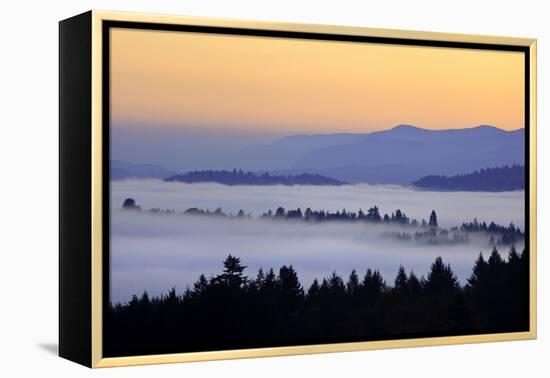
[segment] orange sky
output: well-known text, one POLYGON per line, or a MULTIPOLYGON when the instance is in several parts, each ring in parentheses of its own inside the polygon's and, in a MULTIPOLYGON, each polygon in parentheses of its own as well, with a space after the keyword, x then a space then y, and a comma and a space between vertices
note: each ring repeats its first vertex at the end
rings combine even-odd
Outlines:
POLYGON ((262 129, 267 131, 327 133, 340 132, 364 132, 390 128, 398 124, 405 123, 431 129, 459 128, 487 124, 510 130, 524 127, 523 53, 341 42, 336 42, 125 29, 111 29, 111 114, 113 122, 148 124, 153 127, 183 128, 189 126, 216 128, 262 129))

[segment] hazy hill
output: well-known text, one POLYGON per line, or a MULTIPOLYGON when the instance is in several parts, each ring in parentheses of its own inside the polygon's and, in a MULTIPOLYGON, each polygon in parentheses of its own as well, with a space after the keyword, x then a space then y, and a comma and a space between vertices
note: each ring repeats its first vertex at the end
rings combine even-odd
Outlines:
POLYGON ((339 145, 333 145, 312 150, 296 161, 291 168, 298 171, 308 170, 343 180, 354 182, 397 184, 407 184, 416 179, 431 174, 453 175, 492 166, 500 166, 524 163, 524 129, 509 132, 490 126, 480 126, 467 129, 445 130, 428 130, 406 125, 401 125, 392 129, 363 135, 355 142, 339 145))
POLYGON ((164 178, 174 174, 174 172, 162 166, 153 164, 140 164, 117 160, 111 160, 111 180, 119 180, 137 178, 164 178))
POLYGON ((273 143, 252 145, 241 150, 232 156, 234 166, 242 167, 250 170, 267 171, 283 171, 293 167, 295 163, 309 153, 322 148, 338 145, 344 145, 359 142, 366 134, 352 134, 342 133, 339 134, 290 135, 282 138, 273 143))
POLYGON ((480 191, 493 191, 491 192, 520 190, 525 189, 525 170, 524 166, 514 165, 510 166, 483 169, 467 174, 456 175, 450 177, 438 175, 434 175, 426 176, 414 182, 413 185, 420 188, 443 190, 480 191))
MULTIPOLYGON (((407 185, 421 177, 429 175, 440 175, 451 176, 490 167, 518 164, 524 165, 525 141, 524 129, 509 132, 490 126, 481 126, 464 129, 440 130, 429 130, 407 125, 400 125, 391 129, 377 132, 353 134, 349 133, 306 135, 290 135, 269 144, 255 144, 232 151, 222 153, 212 146, 221 141, 211 135, 212 144, 197 143, 197 148, 191 149, 185 145, 172 153, 180 159, 185 158, 190 168, 181 168, 187 170, 241 168, 248 171, 265 172, 281 176, 307 174, 316 174, 351 183, 364 182, 374 184, 396 184, 407 185)), ((112 179, 137 178, 164 178, 176 174, 160 165, 127 163, 121 161, 112 161, 112 179)))
POLYGON ((203 171, 194 171, 172 176, 165 178, 165 181, 172 182, 197 183, 212 182, 227 185, 343 185, 347 183, 341 181, 315 174, 309 174, 305 173, 296 175, 274 175, 267 173, 259 174, 251 172, 244 172, 241 170, 234 170, 230 171, 224 170, 205 170, 203 171))

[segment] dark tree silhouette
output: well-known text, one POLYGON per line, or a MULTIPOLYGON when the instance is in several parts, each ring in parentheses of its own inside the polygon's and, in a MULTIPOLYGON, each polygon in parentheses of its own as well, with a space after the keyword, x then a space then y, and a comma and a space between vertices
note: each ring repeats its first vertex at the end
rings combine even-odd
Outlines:
POLYGON ((241 265, 240 258, 234 257, 230 254, 223 263, 224 268, 222 274, 214 278, 214 283, 220 283, 228 287, 236 288, 240 288, 247 281, 247 277, 243 276, 243 272, 246 266, 241 265))
POLYGON ((421 282, 418 278, 413 271, 411 271, 408 278, 407 282, 407 286, 409 290, 409 293, 412 299, 416 298, 422 293, 423 287, 421 282))
POLYGON ((317 174, 304 173, 295 175, 275 175, 267 172, 262 174, 233 169, 232 171, 222 170, 214 170, 192 171, 185 173, 171 176, 164 179, 164 181, 171 182, 197 183, 206 182, 212 182, 227 185, 325 185, 338 186, 348 184, 339 180, 317 174))
POLYGON ((437 216, 435 210, 432 210, 432 211, 429 218, 428 226, 431 228, 437 228, 438 226, 437 216))
POLYGON ((426 293, 431 295, 452 294, 458 289, 458 281, 449 264, 444 264, 444 263, 441 257, 437 257, 430 270, 427 275, 425 286, 426 293))
POLYGON ((418 278, 412 271, 408 276, 404 267, 399 267, 392 287, 388 287, 378 271, 368 269, 361 282, 355 270, 351 272, 346 283, 335 271, 320 284, 315 278, 305 294, 297 273, 292 266, 282 266, 276 275, 272 267, 268 270, 259 269, 253 280, 244 275, 245 268, 240 259, 231 255, 224 260, 222 273, 209 279, 201 274, 192 287, 179 296, 173 287, 166 294, 151 298, 146 291, 139 297, 134 295, 129 302, 110 304, 105 322, 105 356, 125 356, 149 354, 313 344, 418 337, 525 331, 529 325, 529 275, 527 254, 511 247, 505 261, 495 248, 486 261, 480 253, 465 287, 461 286, 450 266, 439 257, 432 264, 426 278, 418 278))
POLYGON ((135 200, 132 198, 128 198, 124 200, 122 207, 122 209, 127 210, 135 210, 140 211, 141 209, 141 207, 137 205, 135 200))
POLYGON ((363 290, 363 294, 365 298, 365 302, 371 305, 375 303, 378 299, 382 292, 385 287, 385 283, 383 279, 378 270, 373 271, 369 268, 367 270, 362 282, 363 290))
POLYGON ((397 275, 395 279, 394 284, 393 290, 397 293, 404 295, 410 294, 409 293, 409 280, 403 266, 400 266, 397 275))
POLYGON ((525 188, 525 167, 521 165, 506 166, 500 167, 483 169, 467 174, 456 175, 451 177, 446 176, 434 175, 426 176, 414 182, 413 185, 418 187, 445 190, 483 191, 495 191, 493 192, 505 191, 520 190, 525 188))

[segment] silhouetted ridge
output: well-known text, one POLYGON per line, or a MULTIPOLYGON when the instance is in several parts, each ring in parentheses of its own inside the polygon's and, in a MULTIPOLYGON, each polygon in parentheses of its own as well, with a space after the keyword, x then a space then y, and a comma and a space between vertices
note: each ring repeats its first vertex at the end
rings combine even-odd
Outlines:
POLYGON ((525 189, 525 169, 523 165, 516 165, 508 166, 492 168, 486 168, 467 174, 462 174, 449 177, 441 175, 433 175, 425 176, 411 184, 420 188, 446 190, 481 191, 491 191, 495 192, 502 191, 506 191, 521 190, 525 189))
POLYGON ((275 175, 268 173, 259 174, 251 172, 246 172, 235 169, 231 171, 223 170, 215 170, 193 171, 178 175, 171 176, 164 179, 164 181, 171 182, 198 183, 202 183, 211 182, 226 185, 329 185, 338 186, 348 184, 339 180, 317 174, 304 173, 295 175, 275 175))
POLYGON ((139 297, 135 295, 127 304, 115 303, 109 306, 106 321, 104 352, 107 357, 183 352, 315 344, 438 336, 527 331, 529 326, 529 279, 528 258, 525 252, 519 253, 512 246, 505 261, 495 247, 487 260, 480 254, 465 285, 460 284, 450 265, 437 256, 424 278, 400 266, 392 285, 385 281, 378 270, 352 271, 346 279, 335 272, 321 280, 315 279, 309 288, 304 288, 293 265, 284 265, 277 271, 260 269, 254 277, 245 275, 246 267, 238 257, 230 255, 224 260, 222 273, 207 278, 203 273, 181 296, 173 287, 167 294, 152 298, 145 292, 139 297))

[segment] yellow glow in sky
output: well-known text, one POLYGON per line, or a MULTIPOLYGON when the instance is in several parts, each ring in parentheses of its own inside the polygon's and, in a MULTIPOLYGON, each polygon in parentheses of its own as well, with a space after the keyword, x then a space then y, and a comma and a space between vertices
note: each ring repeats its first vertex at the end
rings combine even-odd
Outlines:
POLYGON ((431 129, 463 128, 486 124, 510 130, 524 127, 524 53, 394 45, 323 41, 124 29, 111 29, 111 116, 114 123, 147 124, 153 127, 202 127, 277 130, 284 132, 364 132, 385 129, 404 123, 431 129))

